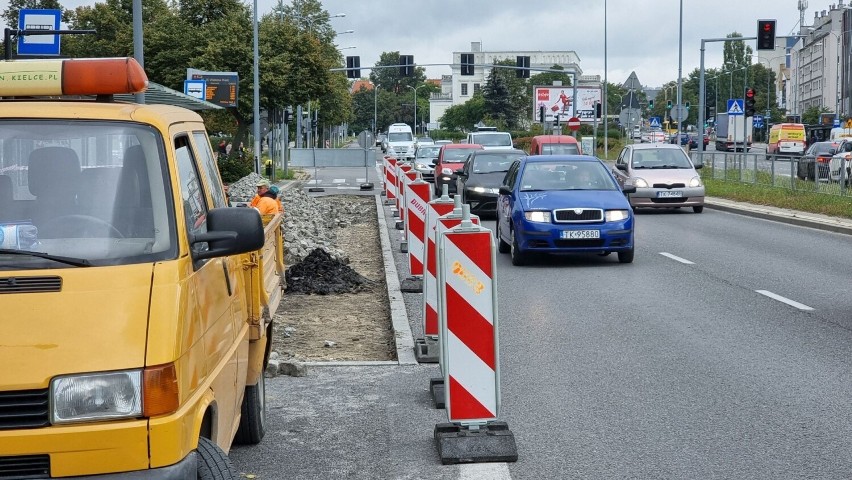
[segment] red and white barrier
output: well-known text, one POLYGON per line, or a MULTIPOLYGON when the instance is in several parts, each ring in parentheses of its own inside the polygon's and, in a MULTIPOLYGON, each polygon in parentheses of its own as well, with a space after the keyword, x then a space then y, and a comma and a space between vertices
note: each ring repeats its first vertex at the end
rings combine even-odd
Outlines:
POLYGON ((441 306, 441 351, 448 421, 464 425, 481 424, 496 420, 500 405, 499 358, 496 290, 494 281, 495 263, 495 246, 491 229, 483 228, 470 221, 469 207, 464 206, 463 219, 459 225, 441 234, 438 240, 438 287, 441 306))
MULTIPOLYGON (((401 198, 404 194, 403 185, 404 187, 403 180, 405 172, 410 171, 412 167, 411 165, 398 160, 395 169, 395 187, 396 191, 395 206, 398 212, 400 209, 401 198)), ((402 219, 401 213, 398 218, 402 219)))
POLYGON ((432 185, 422 180, 418 174, 417 178, 406 185, 406 191, 405 195, 407 207, 405 209, 406 214, 405 221, 408 249, 409 273, 413 276, 423 276, 425 259, 424 255, 425 245, 425 232, 426 218, 432 194, 432 185))
POLYGON ((408 191, 407 186, 416 180, 421 178, 421 173, 411 168, 404 172, 399 178, 399 191, 403 193, 399 197, 399 216, 403 229, 407 223, 407 216, 410 199, 407 196, 408 191))
POLYGON ((396 173, 397 159, 395 158, 385 156, 385 180, 384 184, 386 196, 386 201, 392 204, 395 203, 397 195, 396 182, 396 173))
MULTIPOLYGON (((424 336, 437 338, 440 334, 439 317, 441 309, 437 279, 437 241, 443 233, 460 224, 462 220, 462 207, 460 198, 457 194, 454 198, 454 207, 450 213, 435 217, 433 227, 429 229, 426 248, 426 272, 424 273, 423 298, 424 312, 423 316, 424 322, 424 336)), ((478 225, 481 221, 477 215, 470 215, 471 222, 478 225)), ((441 206, 442 209, 447 207, 441 206)))

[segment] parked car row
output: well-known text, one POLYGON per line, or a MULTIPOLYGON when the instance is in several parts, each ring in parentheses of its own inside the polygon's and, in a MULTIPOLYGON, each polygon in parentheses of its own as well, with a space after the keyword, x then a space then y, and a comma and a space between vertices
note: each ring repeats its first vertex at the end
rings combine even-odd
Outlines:
POLYGON ((803 156, 798 159, 796 177, 805 180, 838 182, 842 180, 849 186, 850 181, 852 158, 852 139, 843 139, 831 141, 816 142, 810 145, 803 156))

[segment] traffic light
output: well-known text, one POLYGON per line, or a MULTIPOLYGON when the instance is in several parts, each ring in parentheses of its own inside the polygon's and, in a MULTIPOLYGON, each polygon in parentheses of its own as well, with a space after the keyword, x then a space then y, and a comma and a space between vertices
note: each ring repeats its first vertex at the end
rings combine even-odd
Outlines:
POLYGON ((400 55, 398 64, 399 66, 399 76, 409 77, 413 76, 413 72, 414 64, 413 55, 400 55))
POLYGON ((690 103, 691 102, 687 101, 685 103, 685 108, 688 110, 690 107, 690 103))
POLYGON ((600 119, 602 116, 602 104, 599 102, 595 102, 595 112, 596 118, 600 119))
POLYGON ((516 67, 517 65, 516 74, 517 78, 530 78, 530 73, 529 69, 530 65, 530 56, 516 56, 516 67))
POLYGON ((360 78, 360 56, 347 56, 346 58, 347 78, 352 79, 356 79, 360 78))
POLYGON ((667 105, 666 107, 669 111, 672 107, 672 100, 667 100, 667 105))
MULTIPOLYGON (((539 108, 539 119, 540 123, 544 124, 545 122, 545 106, 543 105, 542 104, 539 108)), ((558 120, 558 115, 557 118, 558 120)))
POLYGON ((748 88, 745 93, 745 103, 744 108, 746 116, 754 116, 755 112, 755 94, 753 88, 748 88))
POLYGON ((654 106, 654 101, 655 100, 652 99, 648 100, 648 108, 649 110, 653 110, 654 106))
POLYGON ((775 50, 775 42, 776 20, 758 20, 757 45, 757 50, 775 50))
POLYGON ((470 53, 461 53, 461 76, 470 76, 474 75, 474 54, 470 53))
POLYGON ((292 107, 288 107, 284 109, 283 114, 283 123, 288 124, 291 120, 293 116, 293 114, 292 107))

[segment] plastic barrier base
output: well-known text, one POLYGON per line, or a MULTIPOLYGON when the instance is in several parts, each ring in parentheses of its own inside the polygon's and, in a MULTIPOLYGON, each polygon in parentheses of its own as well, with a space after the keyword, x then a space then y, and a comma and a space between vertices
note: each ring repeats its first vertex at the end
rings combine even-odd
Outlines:
POLYGON ((367 190, 372 190, 374 189, 374 185, 375 184, 367 182, 369 183, 364 183, 360 185, 360 190, 364 191, 367 190))
POLYGON ((399 211, 395 209, 393 209, 392 212, 392 217, 397 218, 399 217, 399 211))
MULTIPOLYGON (((427 337, 423 338, 416 338, 414 347, 416 360, 420 363, 439 363, 439 343, 432 338, 427 337)), ((440 382, 444 382, 442 378, 440 382)))
POLYGON ((384 190, 383 190, 381 191, 380 191, 379 195, 383 197, 387 195, 386 194, 384 190))
POLYGON ((319 192, 325 192, 325 189, 321 187, 310 187, 308 190, 308 192, 314 193, 319 192))
POLYGON ((403 253, 408 253, 408 242, 404 241, 400 243, 400 252, 403 253))
POLYGON ((446 409, 445 400, 445 387, 444 380, 441 376, 441 378, 430 378, 430 389, 436 409, 446 409))
POLYGON ((401 291, 407 293, 422 293, 423 289, 423 281, 422 277, 417 277, 413 276, 407 278, 402 281, 401 286, 401 291))
POLYGON ((400 230, 404 230, 404 222, 400 220, 397 220, 395 223, 395 229, 400 230))
POLYGON ((443 465, 465 463, 500 462, 516 462, 518 457, 514 436, 505 422, 492 422, 475 429, 451 423, 436 424, 434 435, 441 460, 443 465))

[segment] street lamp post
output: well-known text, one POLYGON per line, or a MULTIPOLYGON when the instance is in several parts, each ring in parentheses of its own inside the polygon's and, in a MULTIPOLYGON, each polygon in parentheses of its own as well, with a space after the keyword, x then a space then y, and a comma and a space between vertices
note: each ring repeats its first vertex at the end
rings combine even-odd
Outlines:
POLYGON ((417 134, 417 89, 418 89, 427 85, 424 84, 417 87, 413 87, 409 85, 406 85, 407 87, 412 89, 414 92, 414 122, 413 120, 414 127, 414 131, 415 137, 417 134))
POLYGON ((374 140, 377 136, 378 129, 377 120, 377 97, 378 85, 374 84, 373 89, 374 87, 374 113, 373 132, 374 140))

